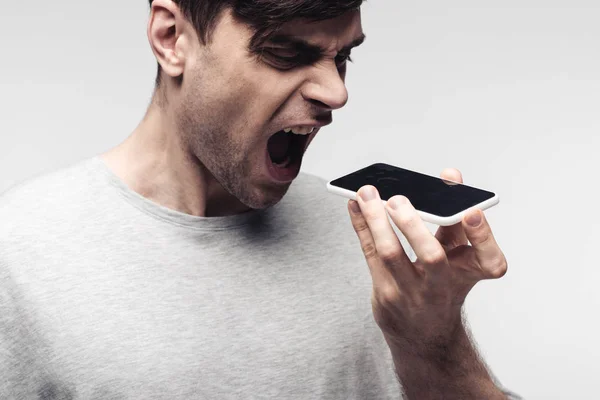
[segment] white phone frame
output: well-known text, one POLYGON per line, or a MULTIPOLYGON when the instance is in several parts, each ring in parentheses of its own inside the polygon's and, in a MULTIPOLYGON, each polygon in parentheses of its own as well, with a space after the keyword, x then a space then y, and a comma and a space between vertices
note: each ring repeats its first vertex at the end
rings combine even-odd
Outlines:
MULTIPOLYGON (((428 213, 418 210, 417 211, 422 220, 440 226, 451 226, 460 223, 467 212, 474 209, 486 210, 499 203, 499 197, 497 193, 493 197, 449 217, 445 217, 428 213)), ((327 182, 327 190, 332 193, 351 200, 357 200, 357 192, 345 189, 332 185, 333 181, 339 179, 337 178, 327 182)), ((446 181, 460 184, 460 182, 444 179, 446 181)), ((386 200, 382 200, 384 207, 387 202, 386 200)))

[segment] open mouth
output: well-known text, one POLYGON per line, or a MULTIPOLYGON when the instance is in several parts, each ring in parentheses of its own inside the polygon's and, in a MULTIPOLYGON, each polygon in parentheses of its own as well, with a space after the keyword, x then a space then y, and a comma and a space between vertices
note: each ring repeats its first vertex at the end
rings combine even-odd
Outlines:
POLYGON ((294 128, 279 131, 270 137, 268 141, 267 148, 270 170, 274 178, 280 181, 288 181, 293 179, 298 175, 305 150, 310 137, 313 134, 314 128, 294 128))
POLYGON ((286 129, 276 133, 268 140, 268 149, 270 158, 273 163, 280 167, 284 167, 291 162, 296 161, 303 156, 310 134, 298 134, 286 129))

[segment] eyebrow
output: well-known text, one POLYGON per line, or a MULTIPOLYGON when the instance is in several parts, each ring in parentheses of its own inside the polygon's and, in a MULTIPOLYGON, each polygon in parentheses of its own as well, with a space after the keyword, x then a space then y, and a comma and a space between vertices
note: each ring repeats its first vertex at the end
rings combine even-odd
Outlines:
MULTIPOLYGON (((278 34, 271 37, 268 41, 274 44, 285 45, 293 48, 297 51, 316 58, 320 57, 327 51, 319 45, 312 44, 305 40, 288 34, 278 34)), ((343 47, 340 51, 340 53, 345 53, 356 47, 361 45, 366 39, 366 35, 363 33, 349 44, 343 47)))

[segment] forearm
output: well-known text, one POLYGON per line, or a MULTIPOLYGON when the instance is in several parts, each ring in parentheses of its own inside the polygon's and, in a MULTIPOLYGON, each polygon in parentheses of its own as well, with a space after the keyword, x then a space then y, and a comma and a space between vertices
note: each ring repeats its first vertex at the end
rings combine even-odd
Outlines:
POLYGON ((415 343, 399 341, 389 342, 398 377, 404 389, 405 398, 411 400, 445 399, 449 400, 458 399, 464 400, 477 399, 499 400, 507 398, 494 382, 470 341, 465 329, 461 325, 450 342, 443 344, 431 344, 422 346, 415 343))

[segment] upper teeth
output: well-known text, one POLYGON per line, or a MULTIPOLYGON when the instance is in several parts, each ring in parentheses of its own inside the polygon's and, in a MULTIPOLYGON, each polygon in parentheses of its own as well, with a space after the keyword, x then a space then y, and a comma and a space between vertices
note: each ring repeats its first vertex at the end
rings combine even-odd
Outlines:
POLYGON ((313 127, 290 127, 292 128, 287 128, 283 131, 287 133, 291 132, 298 135, 305 135, 309 134, 313 132, 315 128, 313 127))

